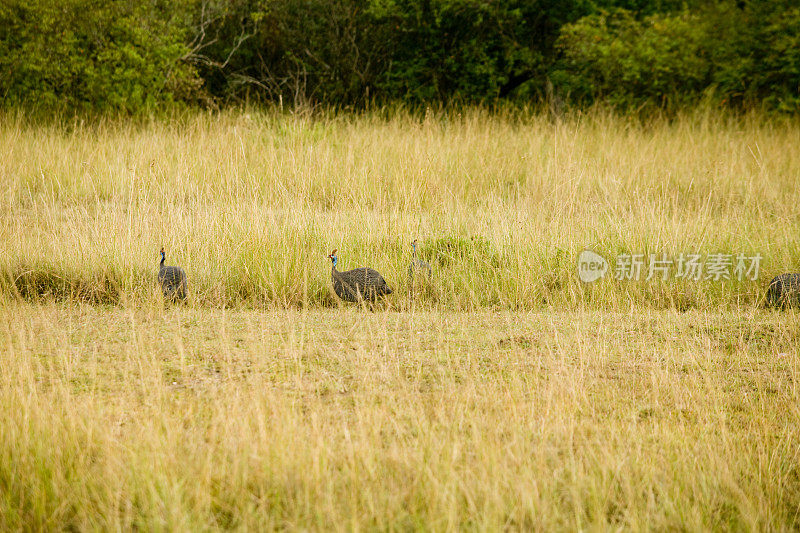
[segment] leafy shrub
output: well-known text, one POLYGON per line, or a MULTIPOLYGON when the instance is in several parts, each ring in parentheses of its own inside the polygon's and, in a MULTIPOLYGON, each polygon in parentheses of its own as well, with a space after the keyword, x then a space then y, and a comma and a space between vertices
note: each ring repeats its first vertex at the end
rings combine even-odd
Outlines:
POLYGON ((658 13, 642 17, 631 11, 619 9, 588 16, 562 28, 558 46, 564 55, 553 75, 554 83, 580 103, 603 101, 624 109, 647 107, 678 109, 694 105, 705 99, 715 103, 742 108, 761 104, 770 109, 795 113, 800 107, 800 10, 782 0, 754 0, 740 6, 730 2, 722 2, 699 9, 668 13, 658 13))
POLYGON ((154 108, 165 103, 190 99, 199 86, 193 67, 181 60, 188 52, 186 27, 182 19, 188 4, 178 2, 113 0, 101 3, 90 0, 8 0, 0 5, 0 91, 5 106, 20 105, 49 110, 85 110, 135 112, 154 108))
POLYGON ((680 106, 697 99, 709 85, 711 77, 707 37, 708 32, 702 17, 684 12, 677 15, 653 15, 638 21, 630 11, 618 10, 613 12, 589 16, 563 28, 559 43, 564 53, 565 76, 561 80, 566 82, 577 100, 604 100, 616 106, 634 107, 648 104, 662 106, 680 106))

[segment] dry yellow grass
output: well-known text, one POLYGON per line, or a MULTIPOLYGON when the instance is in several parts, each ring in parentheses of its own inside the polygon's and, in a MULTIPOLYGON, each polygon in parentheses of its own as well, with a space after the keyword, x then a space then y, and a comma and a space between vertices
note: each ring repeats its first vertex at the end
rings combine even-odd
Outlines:
POLYGON ((11 116, 0 123, 0 513, 0 529, 480 529, 797 529, 800 525, 799 315, 760 307, 768 276, 800 265, 798 126, 702 115, 640 125, 601 114, 558 121, 471 111, 461 115, 414 117, 314 117, 241 112, 138 124, 115 122, 64 127, 36 126, 11 116), (762 253, 764 274, 756 281, 579 282, 575 257, 586 247, 602 253, 762 253), (330 293, 328 251, 339 247, 342 269, 367 264, 381 271, 396 291, 377 311, 339 305, 330 293), (155 284, 159 249, 189 273, 191 296, 188 306, 164 307, 155 284), (436 259, 432 283, 409 301, 406 271, 413 237, 436 259))
POLYGON ((1 439, 2 528, 153 529, 262 528, 341 529, 603 529, 795 529, 798 525, 800 438, 798 315, 760 312, 717 313, 660 311, 613 312, 456 313, 435 311, 365 313, 357 310, 275 311, 172 310, 16 305, 0 310, 1 439))
POLYGON ((440 239, 461 242, 476 237, 481 246, 464 246, 458 259, 440 267, 428 304, 466 310, 488 306, 520 309, 641 304, 649 307, 706 308, 757 303, 765 283, 601 283, 585 287, 575 276, 575 256, 587 246, 611 257, 621 253, 762 253, 767 275, 800 264, 798 219, 800 160, 794 147, 800 127, 703 116, 641 126, 601 114, 552 123, 540 117, 501 117, 475 112, 424 119, 363 117, 312 118, 271 114, 222 114, 140 125, 115 123, 64 128, 30 126, 12 117, 0 124, 0 206, 0 269, 4 292, 47 293, 94 301, 138 301, 149 298, 160 245, 167 247, 169 263, 184 265, 191 279, 195 302, 201 305, 319 305, 329 303, 327 253, 338 247, 342 268, 370 264, 403 290, 412 238, 420 239, 423 253, 440 239))

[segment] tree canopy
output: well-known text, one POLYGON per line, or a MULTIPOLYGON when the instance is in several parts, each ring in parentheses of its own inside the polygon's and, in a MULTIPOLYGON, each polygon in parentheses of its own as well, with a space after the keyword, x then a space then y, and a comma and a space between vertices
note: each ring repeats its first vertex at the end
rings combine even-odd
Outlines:
POLYGON ((401 103, 411 106, 445 104, 537 103, 554 98, 574 107, 603 102, 621 109, 680 109, 706 100, 737 109, 755 107, 795 114, 800 108, 800 6, 791 0, 720 0, 715 2, 659 0, 382 0, 2 0, 0 7, 0 91, 2 106, 137 113, 172 105, 224 106, 241 102, 295 105, 315 104, 356 109, 371 104, 401 103))

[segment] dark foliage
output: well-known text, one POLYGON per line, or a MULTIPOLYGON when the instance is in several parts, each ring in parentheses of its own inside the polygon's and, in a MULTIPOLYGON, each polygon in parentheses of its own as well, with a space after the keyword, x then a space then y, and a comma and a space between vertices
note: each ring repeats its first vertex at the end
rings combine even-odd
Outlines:
POLYGON ((0 4, 0 91, 3 106, 53 110, 139 113, 186 103, 216 106, 244 102, 360 109, 373 104, 399 103, 410 106, 510 102, 538 104, 548 99, 579 106, 602 101, 622 109, 678 109, 704 102, 742 109, 756 106, 795 114, 800 106, 800 7, 791 0, 720 0, 716 2, 664 0, 390 0, 150 0, 3 0, 0 4))

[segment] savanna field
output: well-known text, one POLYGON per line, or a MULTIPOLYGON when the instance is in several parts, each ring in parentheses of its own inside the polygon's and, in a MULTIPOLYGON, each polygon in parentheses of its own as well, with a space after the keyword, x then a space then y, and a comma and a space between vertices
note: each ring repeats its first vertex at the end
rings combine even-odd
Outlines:
POLYGON ((0 529, 153 530, 281 529, 320 530, 707 530, 795 530, 800 528, 800 313, 763 306, 768 279, 782 271, 800 271, 800 126, 796 121, 701 113, 641 122, 597 111, 555 119, 542 115, 474 110, 458 113, 348 115, 259 112, 194 113, 169 119, 73 121, 41 125, 9 113, 0 122, 0 529), (758 278, 616 280, 612 274, 591 284, 579 281, 576 258, 586 248, 610 260, 624 254, 761 254, 758 278), (340 271, 367 265, 382 273, 395 292, 374 308, 339 302, 331 287, 330 251, 338 249, 340 271), (183 266, 189 278, 189 302, 166 306, 156 280, 162 245, 169 264, 183 266), (430 279, 408 280, 413 239, 434 271, 430 279))

